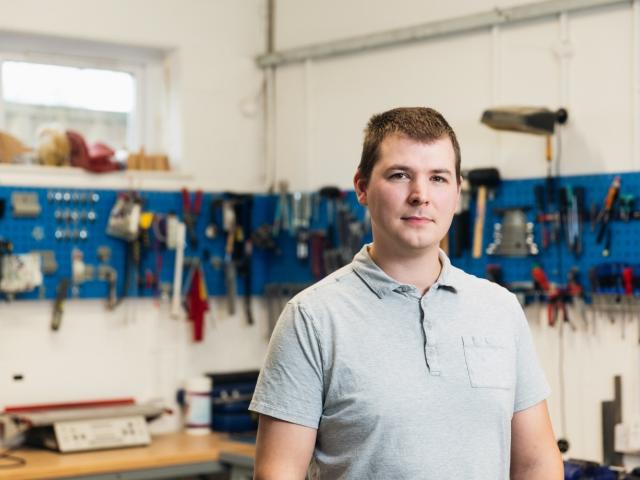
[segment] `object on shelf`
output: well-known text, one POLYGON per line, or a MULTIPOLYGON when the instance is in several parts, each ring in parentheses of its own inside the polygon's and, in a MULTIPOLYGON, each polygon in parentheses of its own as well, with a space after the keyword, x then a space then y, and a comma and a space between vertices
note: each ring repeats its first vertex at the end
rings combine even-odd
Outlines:
POLYGON ((127 170, 141 170, 164 171, 169 171, 170 169, 167 155, 161 154, 146 154, 144 148, 142 148, 137 152, 130 153, 127 160, 127 170))
POLYGON ((38 132, 37 157, 40 164, 48 166, 67 166, 71 165, 70 161, 71 145, 67 136, 63 129, 57 126, 51 125, 40 127, 38 132))
POLYGON ((25 154, 32 151, 32 149, 23 144, 18 138, 6 132, 0 131, 0 163, 25 163, 19 160, 25 154))

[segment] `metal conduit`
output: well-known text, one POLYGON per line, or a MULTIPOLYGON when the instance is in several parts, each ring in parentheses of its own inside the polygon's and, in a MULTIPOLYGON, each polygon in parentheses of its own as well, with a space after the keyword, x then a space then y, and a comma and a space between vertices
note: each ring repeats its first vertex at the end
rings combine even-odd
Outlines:
POLYGON ((396 45, 423 41, 431 38, 483 29, 488 29, 495 26, 558 15, 562 13, 577 11, 623 3, 631 4, 633 0, 548 0, 504 9, 495 8, 489 11, 443 20, 430 22, 419 25, 308 46, 266 53, 257 57, 256 62, 260 68, 272 68, 287 64, 303 62, 314 59, 325 58, 383 48, 396 45))

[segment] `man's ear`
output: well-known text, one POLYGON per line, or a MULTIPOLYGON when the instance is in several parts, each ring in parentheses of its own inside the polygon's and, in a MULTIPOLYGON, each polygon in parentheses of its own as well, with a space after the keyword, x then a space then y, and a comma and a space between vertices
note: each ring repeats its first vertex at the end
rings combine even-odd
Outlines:
POLYGON ((367 195, 366 190, 367 186, 366 182, 360 175, 359 169, 355 174, 353 179, 354 189, 356 193, 357 199, 359 204, 365 206, 367 205, 367 195))

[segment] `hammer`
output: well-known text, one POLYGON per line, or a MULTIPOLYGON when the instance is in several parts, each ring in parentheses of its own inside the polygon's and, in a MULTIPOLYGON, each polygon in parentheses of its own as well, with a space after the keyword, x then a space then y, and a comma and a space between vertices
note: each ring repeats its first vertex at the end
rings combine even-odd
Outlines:
POLYGON ((476 206, 476 214, 473 237, 472 254, 473 259, 482 257, 483 232, 485 219, 487 193, 489 189, 495 189, 498 185, 500 181, 500 176, 499 171, 495 168, 483 168, 479 169, 469 170, 467 178, 472 188, 477 189, 476 206))

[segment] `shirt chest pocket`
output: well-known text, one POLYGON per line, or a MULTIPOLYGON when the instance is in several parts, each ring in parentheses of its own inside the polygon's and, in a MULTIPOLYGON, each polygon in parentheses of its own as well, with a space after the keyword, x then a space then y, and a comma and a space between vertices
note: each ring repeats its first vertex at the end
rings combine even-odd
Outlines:
POLYGON ((508 339, 496 336, 470 336, 464 335, 462 341, 467 369, 471 386, 477 388, 487 388, 512 389, 514 385, 515 367, 514 346, 508 339))

